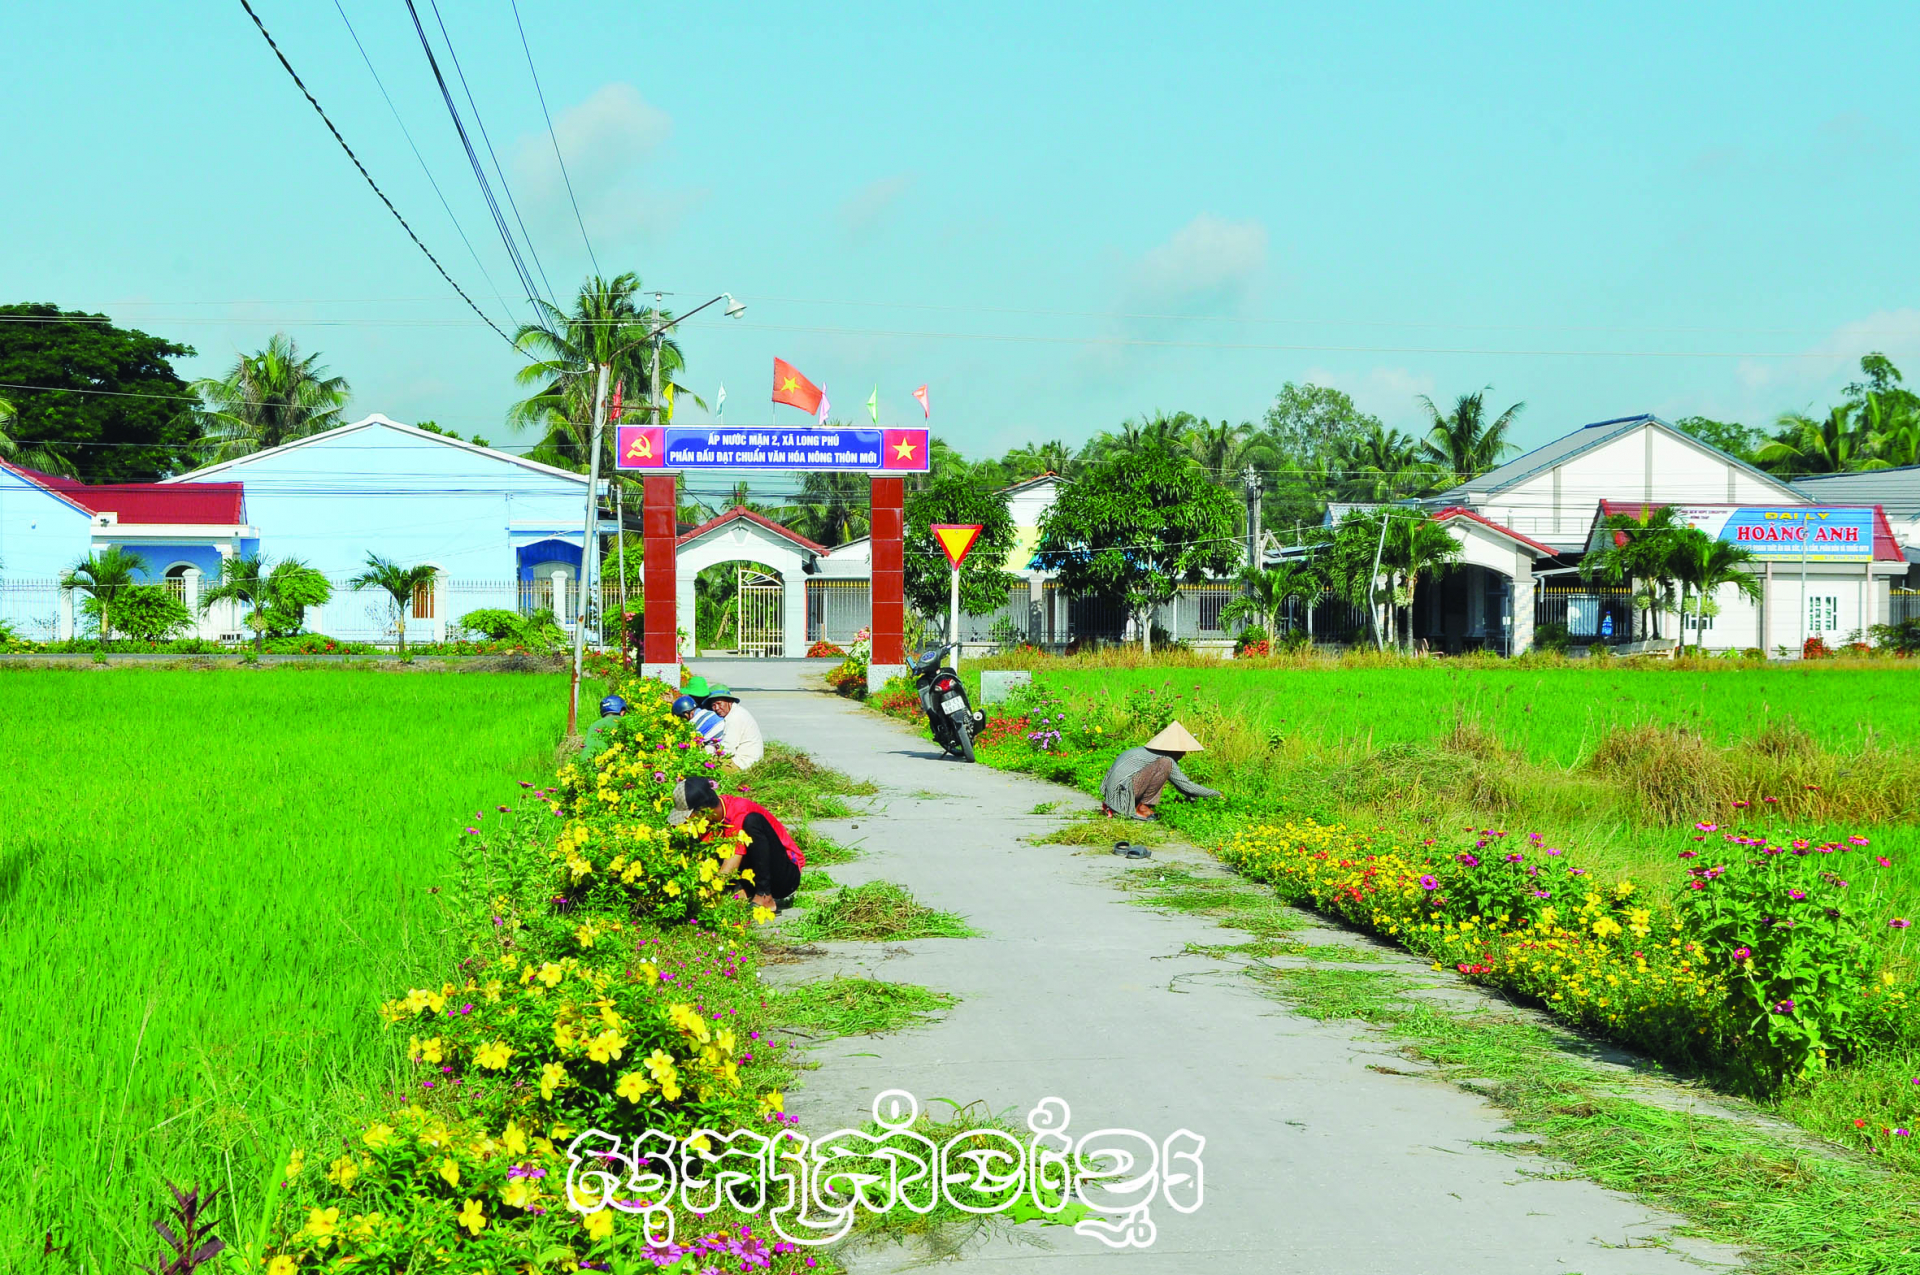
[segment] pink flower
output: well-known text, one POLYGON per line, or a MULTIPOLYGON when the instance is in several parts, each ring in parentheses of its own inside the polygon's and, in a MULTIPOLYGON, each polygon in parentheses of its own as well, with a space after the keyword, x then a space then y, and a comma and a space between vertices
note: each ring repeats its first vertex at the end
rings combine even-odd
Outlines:
POLYGON ((1911 927, 1912 923, 1910 920, 1903 918, 1894 918, 1888 922, 1889 928, 1904 930, 1911 927))
POLYGON ((1435 877, 1431 875, 1424 875, 1419 879, 1419 883, 1425 890, 1432 891, 1437 890, 1439 883, 1435 877))
POLYGON ((1848 843, 1858 846, 1865 846, 1870 844, 1869 839, 1863 836, 1853 835, 1847 838, 1848 843))
POLYGON ((1751 958, 1751 948, 1742 946, 1735 949, 1732 955, 1737 960, 1746 960, 1751 958))
POLYGON ((1878 865, 1882 867, 1891 867, 1891 860, 1883 856, 1875 856, 1875 860, 1878 865))

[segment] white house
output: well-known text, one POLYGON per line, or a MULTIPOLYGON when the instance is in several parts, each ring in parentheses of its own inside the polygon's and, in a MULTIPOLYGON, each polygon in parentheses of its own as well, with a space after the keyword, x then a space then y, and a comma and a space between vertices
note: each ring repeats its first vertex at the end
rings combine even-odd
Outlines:
MULTIPOLYGON (((582 557, 587 477, 522 457, 409 426, 376 414, 349 425, 166 480, 171 486, 242 483, 261 548, 270 559, 298 558, 335 581, 336 599, 308 615, 309 627, 337 637, 371 639, 391 633, 391 609, 384 594, 350 592, 342 583, 363 568, 369 551, 404 565, 429 564, 439 569, 435 589, 417 598, 408 636, 431 640, 444 637, 448 622, 478 608, 552 607, 564 620, 573 613, 582 557)), ((596 530, 611 535, 615 526, 607 519, 596 530)))

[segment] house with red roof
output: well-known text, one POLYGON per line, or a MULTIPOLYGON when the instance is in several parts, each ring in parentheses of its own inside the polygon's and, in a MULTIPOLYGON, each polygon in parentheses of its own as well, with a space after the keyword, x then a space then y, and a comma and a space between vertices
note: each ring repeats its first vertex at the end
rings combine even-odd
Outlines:
MULTIPOLYGON (((157 484, 92 485, 0 461, 0 605, 0 617, 26 636, 44 640, 74 636, 73 602, 60 596, 57 580, 88 555, 113 547, 137 555, 142 564, 136 579, 169 585, 197 616, 201 583, 219 575, 223 559, 258 551, 259 532, 248 523, 244 491, 239 482, 180 487, 157 484)), ((236 631, 238 618, 222 607, 201 624, 203 637, 236 631)))

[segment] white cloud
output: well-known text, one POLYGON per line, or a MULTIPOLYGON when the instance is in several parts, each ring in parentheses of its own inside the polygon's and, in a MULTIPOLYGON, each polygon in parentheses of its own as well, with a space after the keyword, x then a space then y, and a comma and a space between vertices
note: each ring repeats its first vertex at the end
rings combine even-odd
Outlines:
POLYGON ((851 235, 873 229, 917 181, 913 174, 901 173, 871 181, 843 200, 838 209, 838 216, 844 230, 851 235))
POLYGON ((1237 307, 1244 304, 1265 271, 1268 258, 1268 236, 1265 227, 1256 220, 1231 221, 1203 212, 1176 231, 1168 240, 1147 251, 1132 268, 1130 283, 1133 302, 1184 308, 1237 307))
POLYGON ((618 239, 639 232, 669 229, 698 197, 696 192, 660 190, 649 181, 650 171, 672 132, 671 116, 646 101, 632 84, 617 82, 604 85, 583 101, 555 116, 552 137, 543 130, 523 136, 516 144, 511 164, 517 191, 549 231, 573 222, 573 210, 567 188, 568 180, 590 235, 618 239), (564 177, 554 155, 556 142, 566 165, 564 177))
POLYGON ((1319 367, 1308 368, 1296 378, 1301 384, 1317 384, 1345 391, 1360 409, 1381 418, 1384 423, 1404 429, 1416 428, 1421 420, 1414 400, 1421 394, 1433 396, 1437 384, 1433 376, 1403 367, 1376 366, 1362 373, 1336 371, 1319 367))

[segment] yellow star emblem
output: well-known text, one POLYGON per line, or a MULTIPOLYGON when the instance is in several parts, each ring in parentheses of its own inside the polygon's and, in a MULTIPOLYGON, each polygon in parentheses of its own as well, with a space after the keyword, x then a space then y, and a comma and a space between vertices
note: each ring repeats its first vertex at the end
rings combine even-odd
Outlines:
POLYGON ((893 447, 897 458, 910 460, 915 456, 915 449, 913 443, 903 438, 893 447))
POLYGON ((787 392, 796 391, 798 387, 798 382, 797 377, 791 376, 783 378, 780 388, 781 392, 787 392))

